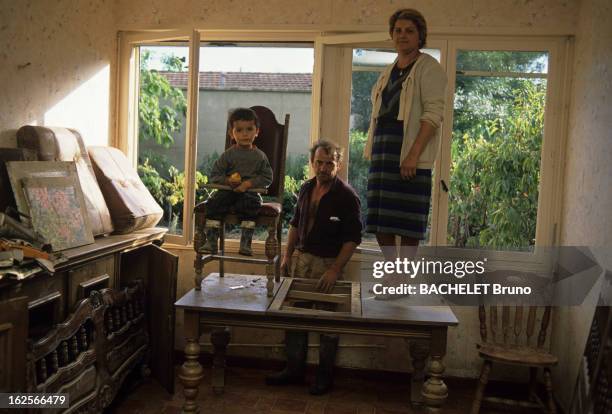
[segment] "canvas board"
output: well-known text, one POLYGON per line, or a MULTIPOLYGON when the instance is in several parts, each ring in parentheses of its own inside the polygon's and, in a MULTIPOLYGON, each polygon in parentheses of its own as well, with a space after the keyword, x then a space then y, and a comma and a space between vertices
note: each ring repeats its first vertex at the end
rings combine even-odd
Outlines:
POLYGON ((23 194, 28 204, 33 229, 43 236, 52 247, 52 251, 58 251, 93 243, 94 239, 88 218, 83 195, 78 181, 73 177, 39 177, 22 179, 23 194))
POLYGON ((76 185, 78 182, 78 177, 75 163, 66 161, 10 161, 6 163, 7 171, 18 211, 23 214, 20 219, 25 225, 31 225, 31 221, 27 218, 30 216, 28 206, 22 187, 22 179, 26 178, 47 177, 71 177, 76 185))

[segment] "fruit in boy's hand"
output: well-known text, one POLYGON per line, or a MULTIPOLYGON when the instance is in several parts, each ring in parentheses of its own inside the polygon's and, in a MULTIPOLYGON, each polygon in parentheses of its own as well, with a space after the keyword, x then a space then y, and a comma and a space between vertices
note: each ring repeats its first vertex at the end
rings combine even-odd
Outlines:
POLYGON ((241 183, 241 177, 239 173, 237 172, 235 172, 229 176, 229 180, 232 184, 237 185, 241 183))

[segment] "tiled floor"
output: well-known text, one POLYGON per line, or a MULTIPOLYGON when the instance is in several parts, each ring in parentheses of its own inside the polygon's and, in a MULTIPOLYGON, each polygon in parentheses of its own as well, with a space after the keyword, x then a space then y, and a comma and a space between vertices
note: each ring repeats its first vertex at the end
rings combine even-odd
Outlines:
MULTIPOLYGON (((349 371, 344 371, 336 376, 335 387, 330 394, 323 396, 309 396, 307 386, 268 387, 264 382, 265 371, 256 369, 238 368, 228 368, 227 372, 225 394, 217 396, 213 394, 210 385, 210 371, 205 369, 205 378, 198 394, 201 414, 403 414, 422 413, 426 411, 412 408, 407 403, 409 399, 409 376, 380 380, 365 378, 361 375, 351 375, 349 371)), ((141 385, 127 395, 120 396, 107 412, 110 414, 151 414, 155 413, 170 414, 180 413, 183 401, 182 388, 177 378, 176 394, 171 395, 153 381, 141 385)), ((468 414, 476 384, 475 380, 448 379, 449 397, 442 414, 468 414)), ((525 409, 494 409, 483 407, 481 414, 524 413, 533 413, 525 409)))

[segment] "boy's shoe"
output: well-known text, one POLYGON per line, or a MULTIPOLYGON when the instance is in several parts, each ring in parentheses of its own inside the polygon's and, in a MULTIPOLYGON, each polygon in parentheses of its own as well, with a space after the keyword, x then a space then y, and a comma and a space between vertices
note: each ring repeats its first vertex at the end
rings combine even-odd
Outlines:
POLYGON ((247 256, 252 256, 252 251, 251 244, 254 231, 255 223, 254 221, 241 221, 241 227, 242 229, 240 243, 239 254, 247 256))
POLYGON ((220 221, 216 220, 207 220, 205 225, 206 241, 202 247, 201 250, 202 253, 211 254, 217 254, 218 250, 218 243, 219 233, 220 221))

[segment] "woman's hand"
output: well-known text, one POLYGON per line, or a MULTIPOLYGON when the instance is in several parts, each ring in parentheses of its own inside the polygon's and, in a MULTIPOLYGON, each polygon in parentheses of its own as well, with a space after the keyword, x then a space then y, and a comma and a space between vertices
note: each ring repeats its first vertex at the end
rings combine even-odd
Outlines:
POLYGON ((402 162, 400 168, 400 172, 401 178, 407 180, 412 178, 416 176, 416 172, 418 159, 419 158, 410 151, 406 158, 402 162))

